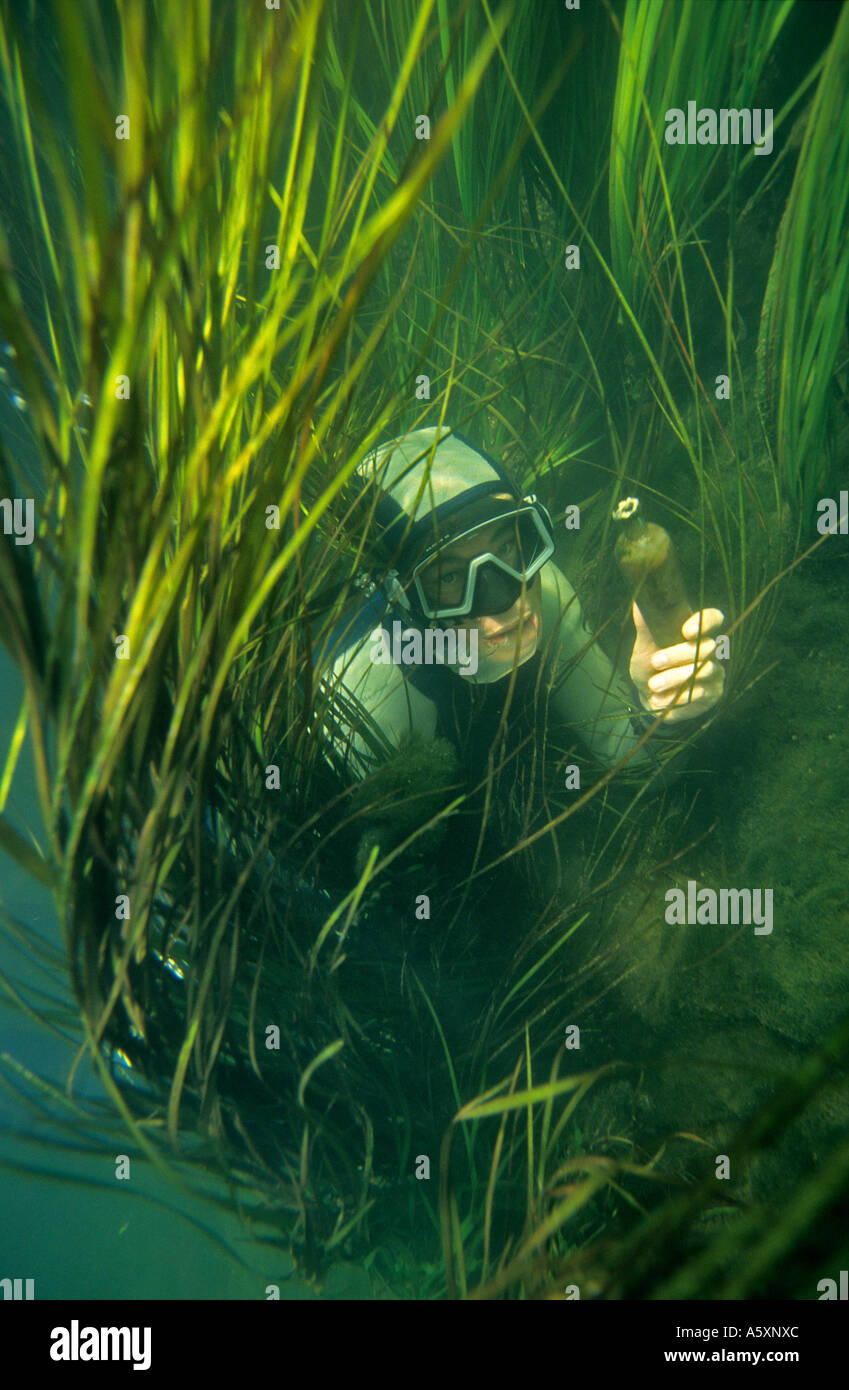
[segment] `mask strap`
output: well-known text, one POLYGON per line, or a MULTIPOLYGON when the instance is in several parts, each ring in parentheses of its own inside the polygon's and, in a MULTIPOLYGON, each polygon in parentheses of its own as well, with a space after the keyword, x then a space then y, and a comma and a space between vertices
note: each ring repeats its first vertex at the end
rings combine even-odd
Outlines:
POLYGON ((408 612, 412 612, 412 604, 400 582, 398 570, 392 570, 387 574, 384 586, 385 592, 390 602, 397 604, 408 612))

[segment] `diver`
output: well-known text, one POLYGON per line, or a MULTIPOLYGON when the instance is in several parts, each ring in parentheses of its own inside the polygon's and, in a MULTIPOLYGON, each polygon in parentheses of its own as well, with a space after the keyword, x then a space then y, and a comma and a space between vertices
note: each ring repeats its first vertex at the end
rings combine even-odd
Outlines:
MULTIPOLYGON (((683 624, 680 643, 660 650, 654 642, 636 603, 632 606, 636 635, 628 669, 638 701, 586 627, 575 590, 554 562, 555 541, 550 516, 534 496, 520 496, 501 464, 446 427, 418 429, 377 447, 355 471, 359 495, 372 508, 385 565, 361 581, 361 603, 321 642, 315 662, 331 704, 322 721, 333 762, 349 781, 361 779, 415 747, 438 754, 449 743, 466 777, 480 777, 509 692, 510 709, 521 709, 539 693, 542 665, 550 719, 571 727, 596 759, 609 765, 624 757, 662 710, 669 711, 658 729, 705 714, 720 699, 725 679, 721 664, 712 659, 724 614, 712 607, 692 614, 683 624)), ((650 741, 635 753, 632 762, 645 757, 650 741)))

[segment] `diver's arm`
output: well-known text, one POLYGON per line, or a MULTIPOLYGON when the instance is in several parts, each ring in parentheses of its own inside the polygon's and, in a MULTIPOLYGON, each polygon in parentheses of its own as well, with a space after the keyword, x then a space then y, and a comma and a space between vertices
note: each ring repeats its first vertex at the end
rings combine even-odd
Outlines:
MULTIPOLYGON (((542 605, 542 649, 556 673, 551 702, 556 714, 573 728, 596 756, 611 764, 630 750, 644 731, 645 715, 638 705, 629 683, 618 675, 608 658, 585 624, 579 601, 570 583, 553 562, 548 562, 541 571, 542 605)), ((645 747, 637 752, 631 762, 641 761, 646 756, 645 747)))
POLYGON ((407 680, 395 664, 372 664, 370 639, 351 654, 339 659, 323 681, 323 691, 331 700, 319 717, 329 748, 329 758, 340 773, 357 782, 348 803, 358 838, 352 865, 357 878, 364 873, 375 848, 380 859, 409 837, 416 837, 418 853, 435 854, 446 831, 448 821, 439 819, 428 829, 428 824, 446 804, 459 776, 455 751, 446 739, 437 736, 437 706, 407 680))
POLYGON ((396 664, 374 664, 371 659, 373 645, 370 637, 354 650, 339 657, 321 681, 328 704, 321 721, 335 760, 345 767, 351 776, 359 780, 393 757, 404 739, 412 734, 426 740, 436 737, 437 713, 435 704, 406 680, 396 664))

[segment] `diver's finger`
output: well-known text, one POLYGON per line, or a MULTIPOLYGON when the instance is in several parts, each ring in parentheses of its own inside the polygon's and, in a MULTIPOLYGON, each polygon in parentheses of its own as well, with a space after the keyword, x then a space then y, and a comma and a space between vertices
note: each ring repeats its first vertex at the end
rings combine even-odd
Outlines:
POLYGON ((657 649, 657 645, 635 601, 632 605, 632 615, 636 631, 636 638, 632 660, 634 656, 641 657, 648 654, 657 649))
POLYGON ((691 663, 685 666, 677 666, 661 674, 654 675, 649 678, 647 683, 650 690, 654 693, 660 693, 666 690, 678 688, 690 681, 696 673, 700 682, 708 683, 714 678, 721 674, 720 669, 717 664, 711 661, 697 664, 691 663))
POLYGON ((674 690, 661 695, 652 694, 649 699, 649 705, 652 710, 659 712, 674 705, 678 708, 683 708, 704 698, 707 693, 704 687, 696 685, 691 692, 686 692, 687 698, 683 701, 680 697, 682 692, 674 690))
POLYGON ((663 670, 673 667, 683 666, 696 660, 702 661, 713 655, 717 644, 712 638, 705 638, 698 645, 698 651, 695 642, 681 643, 675 646, 664 648, 654 653, 651 657, 651 663, 655 670, 663 670))
POLYGON ((705 634, 720 628, 725 620, 722 612, 714 608, 707 608, 691 615, 682 626, 682 634, 689 639, 696 639, 700 633, 705 634))

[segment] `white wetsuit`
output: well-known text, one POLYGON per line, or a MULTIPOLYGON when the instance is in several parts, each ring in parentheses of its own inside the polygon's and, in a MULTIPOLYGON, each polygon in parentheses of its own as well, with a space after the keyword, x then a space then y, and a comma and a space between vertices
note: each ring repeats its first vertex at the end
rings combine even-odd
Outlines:
MULTIPOLYGON (((548 712, 574 730, 595 757, 611 764, 628 752, 640 735, 647 716, 636 703, 630 684, 618 677, 610 661, 585 625, 575 590, 552 560, 541 568, 542 625, 538 648, 553 681, 548 712), (562 679, 557 681, 557 670, 566 671, 562 679)), ((371 628, 381 625, 379 616, 366 633, 340 652, 338 644, 319 665, 323 687, 332 700, 332 720, 322 720, 336 759, 341 760, 353 778, 362 777, 395 753, 404 737, 413 733, 425 739, 438 736, 439 707, 408 678, 406 666, 372 663, 371 628)), ((446 671, 445 679, 463 681, 462 677, 446 671)), ((645 755, 641 748, 633 762, 645 755)))

